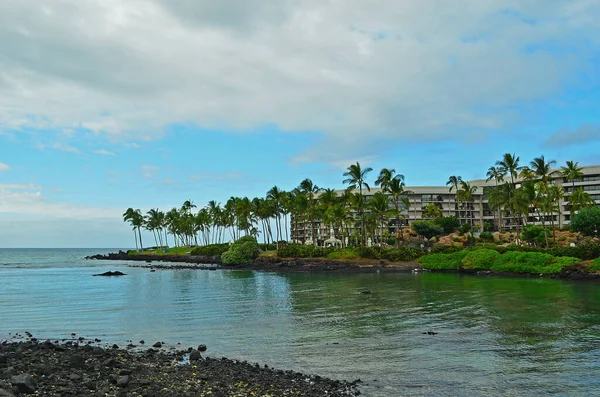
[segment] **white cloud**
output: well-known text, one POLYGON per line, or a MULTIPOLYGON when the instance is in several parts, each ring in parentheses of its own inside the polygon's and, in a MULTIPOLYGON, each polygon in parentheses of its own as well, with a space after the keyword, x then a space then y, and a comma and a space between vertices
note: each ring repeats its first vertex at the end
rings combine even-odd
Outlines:
POLYGON ((82 153, 80 150, 72 146, 65 144, 63 144, 56 142, 51 147, 56 150, 73 153, 78 155, 82 153))
POLYGON ((156 139, 172 123, 194 123, 202 127, 250 130, 268 122, 288 131, 323 131, 326 142, 299 157, 304 161, 327 158, 333 161, 373 155, 375 141, 429 140, 447 138, 467 140, 516 121, 512 108, 559 92, 575 70, 593 73, 593 68, 585 69, 600 45, 600 2, 587 0, 544 2, 532 0, 496 0, 441 2, 424 0, 404 1, 364 0, 245 1, 179 0, 103 0, 51 2, 40 8, 38 0, 25 0, 3 3, 0 24, 0 129, 84 129, 119 141, 156 139))
POLYGON ((0 171, 6 171, 11 169, 12 168, 8 165, 4 163, 0 162, 0 171))
POLYGON ((117 155, 113 152, 107 150, 101 149, 99 150, 94 150, 93 152, 96 154, 108 156, 113 156, 117 155))
POLYGON ((600 142, 600 125, 594 125, 586 124, 572 131, 565 129, 559 130, 549 136, 544 142, 544 146, 549 148, 556 147, 564 147, 595 142, 600 142))
POLYGON ((141 165, 142 171, 141 176, 146 179, 150 179, 154 177, 156 172, 159 170, 159 167, 153 165, 147 164, 143 164, 141 165))
POLYGON ((36 218, 53 219, 86 219, 90 220, 97 219, 120 219, 122 210, 93 207, 64 202, 55 202, 44 196, 42 186, 31 184, 0 184, 0 213, 16 220, 22 220, 24 216, 35 216, 36 218))

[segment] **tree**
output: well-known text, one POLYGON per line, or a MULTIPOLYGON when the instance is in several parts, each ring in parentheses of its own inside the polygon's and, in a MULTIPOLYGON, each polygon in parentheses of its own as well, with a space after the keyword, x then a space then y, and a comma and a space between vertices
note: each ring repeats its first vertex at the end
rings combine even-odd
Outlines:
POLYGON ((396 243, 398 247, 399 244, 398 234, 400 230, 400 220, 401 216, 400 203, 404 204, 408 211, 410 204, 406 194, 412 193, 404 190, 404 178, 394 178, 387 185, 387 191, 391 196, 394 207, 395 223, 395 231, 396 243))
POLYGON ((368 203, 368 207, 374 219, 380 221, 379 243, 383 242, 384 223, 386 218, 390 211, 389 208, 389 199, 386 195, 381 192, 378 192, 373 195, 373 197, 368 203))
POLYGON ((499 170, 498 172, 505 178, 508 174, 510 177, 510 182, 506 181, 505 186, 505 190, 501 193, 505 198, 506 207, 509 209, 511 216, 513 222, 517 222, 516 227, 517 237, 519 234, 519 223, 514 219, 516 218, 520 219, 522 214, 518 212, 517 208, 521 208, 517 204, 522 202, 515 196, 517 191, 515 181, 519 174, 522 168, 519 164, 520 158, 514 154, 505 153, 501 160, 495 162, 499 170))
POLYGON ((443 228, 435 223, 434 221, 428 220, 422 220, 418 221, 415 221, 411 224, 411 228, 417 233, 425 238, 430 239, 443 233, 443 228))
POLYGON ((396 174, 395 169, 383 168, 380 172, 378 177, 375 182, 375 186, 381 186, 381 188, 384 193, 387 192, 390 184, 393 180, 397 180, 404 183, 404 175, 400 174, 396 174))
POLYGON ((455 197, 456 205, 458 210, 459 220, 459 222, 461 218, 460 207, 460 202, 458 193, 460 185, 463 181, 461 176, 456 176, 452 175, 452 177, 451 175, 446 183, 446 186, 450 186, 449 188, 449 192, 455 191, 455 197))
MULTIPOLYGON (((141 228, 144 223, 144 218, 139 209, 128 208, 124 214, 123 213, 123 218, 125 222, 129 222, 132 226, 134 231, 137 230, 139 238, 139 249, 143 250, 143 246, 141 232, 141 228)), ((136 250, 137 248, 137 239, 136 241, 136 250)))
POLYGON ((582 187, 577 187, 579 188, 574 189, 568 198, 570 206, 571 216, 582 208, 596 205, 595 202, 590 196, 582 187))
POLYGON ((443 228, 444 233, 451 233, 455 231, 459 228, 460 224, 459 219, 454 216, 446 217, 442 216, 435 219, 434 222, 443 228))
POLYGON ((600 226, 600 207, 593 207, 587 207, 580 209, 578 213, 572 215, 571 220, 570 226, 572 231, 581 233, 587 236, 591 236, 598 237, 598 229, 600 226))
POLYGON ((273 202, 274 208, 274 213, 276 225, 276 238, 277 250, 279 247, 279 242, 282 238, 281 224, 282 204, 284 200, 285 192, 277 187, 278 186, 273 186, 267 193, 267 198, 273 202))
POLYGON ((423 211, 423 217, 426 218, 438 218, 442 216, 442 212, 438 206, 434 203, 429 203, 423 211))
POLYGON ((311 179, 305 178, 300 184, 299 189, 306 195, 307 203, 307 211, 310 219, 311 225, 311 233, 312 237, 313 245, 317 246, 317 235, 315 225, 315 221, 317 209, 316 202, 316 196, 322 189, 313 183, 311 179))
POLYGON ((578 162, 570 161, 566 161, 566 166, 561 167, 561 175, 566 179, 572 181, 572 190, 576 189, 575 188, 575 180, 583 178, 584 174, 581 167, 579 167, 578 162))
POLYGON ((465 212, 465 219, 467 216, 467 210, 469 214, 469 223, 473 226, 473 209, 474 198, 473 194, 477 191, 477 186, 473 186, 468 182, 461 181, 460 188, 457 193, 457 197, 460 201, 466 205, 465 212))
MULTIPOLYGON (((503 182, 504 176, 504 172, 500 167, 490 166, 487 171, 486 174, 487 177, 486 182, 493 180, 495 181, 494 189, 498 189, 499 183, 503 182)), ((498 217, 498 222, 499 228, 501 231, 502 217, 502 206, 498 206, 494 208, 497 209, 498 217)), ((484 196, 487 196, 490 209, 494 209, 490 202, 490 198, 489 189, 486 193, 486 188, 484 188, 484 196)), ((496 218, 496 211, 494 211, 494 218, 496 218)))
MULTIPOLYGON (((343 180, 343 184, 348 184, 350 189, 356 189, 358 186, 360 196, 363 196, 363 187, 370 191, 370 188, 368 184, 365 180, 368 173, 372 171, 372 167, 361 168, 361 167, 358 161, 357 163, 349 166, 346 172, 342 175, 347 178, 343 180)), ((361 247, 365 247, 365 223, 364 208, 358 210, 361 217, 361 247)), ((364 199, 359 201, 364 203, 364 199)))

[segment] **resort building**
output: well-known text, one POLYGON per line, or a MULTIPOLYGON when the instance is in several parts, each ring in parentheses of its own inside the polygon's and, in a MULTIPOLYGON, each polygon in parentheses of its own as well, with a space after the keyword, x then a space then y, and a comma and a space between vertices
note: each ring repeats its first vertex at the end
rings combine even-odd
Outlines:
MULTIPOLYGON (((404 196, 408 199, 409 206, 402 206, 402 214, 401 227, 409 226, 414 220, 424 220, 424 209, 431 203, 435 204, 441 211, 442 216, 456 216, 462 223, 470 223, 478 230, 483 231, 485 227, 490 230, 499 230, 502 225, 502 230, 510 230, 516 228, 518 220, 511 217, 508 211, 502 215, 501 226, 498 212, 491 210, 487 200, 484 196, 484 188, 494 186, 494 181, 478 180, 473 180, 467 182, 476 188, 472 195, 474 200, 469 203, 459 203, 455 191, 450 192, 448 186, 406 186, 405 190, 409 193, 404 196)), ((555 172, 552 177, 554 184, 562 186, 564 190, 564 196, 559 205, 559 210, 546 217, 545 221, 546 225, 564 226, 569 224, 571 216, 569 204, 569 196, 572 191, 580 187, 589 194, 591 199, 595 201, 596 205, 600 205, 600 165, 582 167, 583 177, 575 180, 568 180, 561 176, 559 172, 555 172)), ((310 221, 298 222, 291 221, 291 240, 299 242, 313 241, 310 221)), ((334 231, 328 226, 323 224, 322 220, 315 219, 315 230, 318 244, 322 246, 325 241, 332 240, 334 231)), ((526 219, 526 224, 543 224, 532 208, 526 219)), ((367 201, 382 189, 372 188, 370 192, 363 191, 367 201)), ((340 195, 345 191, 339 190, 340 195)), ((354 229, 352 224, 349 229, 354 229)), ((394 207, 390 202, 390 208, 394 207)), ((389 219, 394 223, 395 219, 389 219)))

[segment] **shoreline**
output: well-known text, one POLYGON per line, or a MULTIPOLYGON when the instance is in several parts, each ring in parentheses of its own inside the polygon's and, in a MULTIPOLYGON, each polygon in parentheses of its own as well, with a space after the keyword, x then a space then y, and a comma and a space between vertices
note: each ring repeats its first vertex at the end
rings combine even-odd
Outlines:
POLYGON ((222 265, 220 256, 163 255, 144 254, 140 255, 130 255, 126 252, 120 251, 117 253, 101 254, 85 257, 88 260, 119 260, 141 262, 146 262, 146 264, 128 266, 155 269, 175 269, 210 270, 224 269, 231 270, 248 270, 287 273, 370 273, 374 272, 391 273, 427 272, 440 273, 449 273, 478 276, 527 277, 546 278, 568 280, 600 281, 600 274, 587 272, 584 267, 577 264, 571 266, 560 273, 542 275, 525 273, 516 273, 485 271, 446 270, 435 270, 423 269, 418 262, 390 262, 386 260, 353 260, 314 258, 281 258, 269 256, 258 257, 250 264, 227 266, 222 265), (177 263, 177 265, 166 265, 161 263, 177 263))
POLYGON ((149 397, 178 396, 285 396, 289 395, 306 396, 344 396, 351 397, 359 395, 358 387, 360 380, 350 382, 334 380, 314 375, 310 375, 288 370, 286 371, 232 359, 206 357, 198 350, 191 348, 185 350, 165 349, 161 346, 140 350, 125 349, 117 347, 99 347, 91 341, 71 340, 47 340, 42 342, 27 333, 27 339, 15 336, 10 340, 0 340, 0 396, 18 396, 32 394, 51 396, 81 395, 114 396, 136 395, 149 397))

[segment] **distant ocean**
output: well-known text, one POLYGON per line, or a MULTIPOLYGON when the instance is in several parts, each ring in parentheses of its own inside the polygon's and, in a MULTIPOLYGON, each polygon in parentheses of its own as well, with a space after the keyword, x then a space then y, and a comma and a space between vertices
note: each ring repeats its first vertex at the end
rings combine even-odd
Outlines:
POLYGON ((476 277, 451 274, 279 274, 253 271, 159 270, 131 267, 127 261, 86 261, 83 256, 115 251, 119 249, 0 249, 0 340, 28 331, 40 339, 71 338, 71 332, 88 339, 99 338, 105 343, 123 346, 145 340, 149 344, 159 341, 180 348, 206 343, 209 356, 222 356, 341 379, 363 379, 365 396, 434 395, 438 396, 561 395, 600 395, 600 284, 531 278, 476 277), (120 270, 128 275, 120 277, 91 277, 106 270, 120 270), (370 289, 372 294, 359 294, 370 289))

